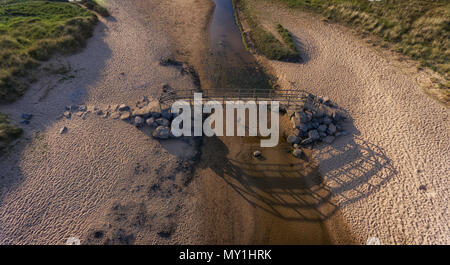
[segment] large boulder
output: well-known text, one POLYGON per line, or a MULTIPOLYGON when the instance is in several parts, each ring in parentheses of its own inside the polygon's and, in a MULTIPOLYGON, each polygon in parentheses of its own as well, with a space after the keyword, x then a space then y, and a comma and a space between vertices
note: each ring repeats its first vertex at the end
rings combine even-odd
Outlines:
POLYGON ((257 150, 253 152, 253 156, 256 157, 261 157, 262 153, 261 151, 257 150))
POLYGON ((153 137, 160 139, 168 139, 170 136, 170 128, 166 126, 158 126, 153 132, 153 137))
POLYGON ((158 124, 155 120, 154 118, 149 118, 146 120, 146 124, 151 127, 157 127, 158 125, 158 124))
POLYGON ((125 111, 130 110, 130 107, 124 104, 121 104, 118 109, 120 111, 125 111))
POLYGON ((324 124, 328 125, 332 123, 332 118, 330 116, 326 116, 325 118, 324 116, 323 123, 324 124))
POLYGON ((308 132, 308 134, 309 138, 310 138, 314 141, 321 139, 320 138, 320 136, 317 130, 312 130, 308 132))
POLYGON ((158 101, 155 100, 150 102, 145 106, 141 108, 139 108, 133 111, 132 115, 135 116, 141 116, 145 118, 148 117, 152 116, 155 113, 159 113, 160 111, 160 105, 158 101))
POLYGON ((302 123, 306 123, 310 121, 311 121, 311 116, 306 113, 302 111, 298 111, 300 112, 295 112, 295 118, 298 118, 301 124, 302 123))
POLYGON ((166 119, 169 120, 171 120, 173 116, 170 110, 171 109, 166 109, 161 111, 161 116, 166 119))
POLYGON ((158 125, 164 126, 168 126, 170 125, 170 121, 164 118, 159 118, 155 120, 158 125))
POLYGON ((300 138, 295 135, 289 135, 287 138, 287 142, 290 144, 296 144, 300 142, 300 138))
POLYGON ((330 124, 328 127, 327 132, 329 135, 334 135, 332 134, 336 133, 336 126, 334 124, 330 124))
POLYGON ((326 137, 322 140, 324 143, 331 144, 335 139, 335 137, 330 135, 326 137))
POLYGON ((143 125, 144 123, 144 119, 138 116, 137 115, 134 119, 134 121, 135 125, 139 127, 143 125))
POLYGON ((323 124, 322 124, 316 129, 320 132, 324 132, 327 131, 327 125, 323 124))

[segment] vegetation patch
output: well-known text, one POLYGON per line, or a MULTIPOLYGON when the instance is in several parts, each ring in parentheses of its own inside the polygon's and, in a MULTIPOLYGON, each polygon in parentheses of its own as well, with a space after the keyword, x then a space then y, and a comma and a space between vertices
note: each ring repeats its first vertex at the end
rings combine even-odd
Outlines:
POLYGON ((97 12, 99 14, 104 17, 109 17, 110 15, 110 14, 106 8, 101 5, 101 0, 80 0, 79 4, 80 3, 90 10, 97 12))
POLYGON ((4 114, 0 113, 0 156, 7 145, 8 143, 17 138, 22 134, 22 129, 10 124, 8 117, 4 114))
POLYGON ((27 78, 31 69, 39 65, 39 61, 47 61, 55 52, 68 53, 73 52, 85 45, 85 40, 92 35, 97 18, 92 12, 76 4, 62 1, 5 0, 0 0, 0 102, 11 102, 23 94, 29 82, 27 78))
MULTIPOLYGON (((391 43, 394 50, 420 62, 422 66, 426 66, 443 75, 446 80, 450 80, 450 1, 446 0, 383 0, 379 1, 357 0, 331 0, 327 1, 317 0, 276 0, 285 3, 290 7, 308 9, 322 14, 328 19, 348 24, 364 33, 370 33, 382 38, 384 44, 391 43)), ((448 83, 440 85, 445 89, 446 94, 450 100, 448 83)))
POLYGON ((280 24, 277 25, 277 30, 280 35, 285 43, 286 44, 287 44, 290 49, 299 55, 297 48, 295 44, 291 33, 280 24))
MULTIPOLYGON (((237 10, 243 14, 245 21, 249 26, 250 30, 247 34, 243 34, 243 39, 247 48, 252 49, 259 54, 261 54, 271 60, 288 61, 293 62, 297 62, 300 58, 299 54, 296 49, 292 49, 289 44, 284 44, 279 40, 270 32, 266 30, 261 26, 258 23, 254 17, 251 13, 248 3, 244 0, 233 0, 234 5, 237 10)), ((290 39, 292 42, 292 37, 290 39)), ((241 30, 243 32, 242 27, 241 30)))

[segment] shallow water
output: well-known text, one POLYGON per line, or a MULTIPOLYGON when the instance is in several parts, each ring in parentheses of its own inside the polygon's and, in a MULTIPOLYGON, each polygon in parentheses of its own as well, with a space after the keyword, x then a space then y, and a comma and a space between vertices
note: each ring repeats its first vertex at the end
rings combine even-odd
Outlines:
POLYGON ((210 46, 212 53, 212 61, 209 74, 216 89, 241 88, 247 88, 251 89, 256 88, 270 89, 269 77, 258 65, 254 56, 247 51, 242 41, 241 34, 238 26, 235 21, 233 4, 231 0, 213 0, 216 6, 214 12, 210 27, 210 46))
MULTIPOLYGON (((213 231, 223 230, 220 226, 224 223, 234 227, 248 227, 245 231, 238 229, 230 229, 231 238, 221 234, 219 238, 211 237, 211 242, 255 244, 330 244, 331 240, 325 225, 324 221, 334 214, 336 208, 327 199, 330 193, 322 184, 322 180, 315 165, 308 158, 299 160, 290 154, 291 146, 282 140, 277 147, 263 149, 259 148, 259 137, 219 137, 205 140, 202 150, 202 164, 213 170, 226 184, 227 188, 237 192, 226 195, 228 207, 236 209, 234 214, 217 223, 212 223, 213 231), (259 160, 250 155, 255 150, 262 150, 265 159, 259 160)), ((211 72, 209 76, 213 78, 218 89, 239 88, 271 88, 268 76, 259 68, 255 57, 245 49, 239 28, 235 21, 233 5, 231 0, 214 0, 216 6, 210 28, 210 47, 213 54, 214 67, 210 67, 211 72)), ((215 178, 204 183, 204 185, 215 191, 222 188, 215 178)), ((215 192, 207 197, 222 197, 215 192)), ((208 213, 207 219, 215 214, 208 213)))
POLYGON ((216 6, 214 12, 213 18, 210 29, 211 46, 216 55, 226 58, 229 64, 244 65, 255 65, 255 60, 244 47, 241 37, 241 33, 235 21, 233 5, 231 0, 214 0, 216 6))

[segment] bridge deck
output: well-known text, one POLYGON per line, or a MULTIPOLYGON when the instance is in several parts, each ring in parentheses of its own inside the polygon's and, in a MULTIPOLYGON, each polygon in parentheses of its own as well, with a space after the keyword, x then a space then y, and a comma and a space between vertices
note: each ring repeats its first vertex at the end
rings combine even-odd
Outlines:
POLYGON ((175 90, 165 91, 160 97, 160 101, 162 104, 169 105, 178 100, 183 100, 192 104, 194 100, 194 93, 202 93, 203 100, 210 101, 216 101, 224 103, 227 101, 236 101, 240 100, 245 101, 253 101, 257 102, 266 101, 277 101, 285 108, 295 108, 304 103, 308 97, 308 93, 303 90, 283 90, 261 89, 228 89, 224 90, 210 89, 206 89, 199 91, 193 89, 191 90, 175 90))

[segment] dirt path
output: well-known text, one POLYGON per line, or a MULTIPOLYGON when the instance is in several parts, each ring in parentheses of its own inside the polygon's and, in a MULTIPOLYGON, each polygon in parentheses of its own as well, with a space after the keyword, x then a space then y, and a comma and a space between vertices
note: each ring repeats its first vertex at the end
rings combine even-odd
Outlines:
POLYGON ((344 27, 324 22, 318 17, 298 10, 290 10, 267 1, 252 1, 252 5, 260 21, 270 30, 278 22, 294 34, 297 46, 301 48, 306 61, 300 64, 266 62, 273 68, 283 87, 304 88, 314 94, 327 96, 348 111, 353 123, 347 127, 352 135, 339 139, 330 147, 322 147, 314 154, 319 163, 319 170, 325 177, 325 181, 342 212, 345 220, 362 244, 371 236, 380 238, 382 243, 399 244, 449 243, 450 214, 449 209, 450 133, 449 110, 424 94, 418 82, 429 78, 427 73, 420 72, 410 63, 398 63, 395 55, 385 51, 381 52, 371 47, 344 27))

